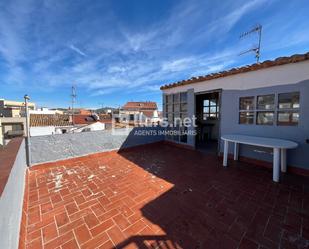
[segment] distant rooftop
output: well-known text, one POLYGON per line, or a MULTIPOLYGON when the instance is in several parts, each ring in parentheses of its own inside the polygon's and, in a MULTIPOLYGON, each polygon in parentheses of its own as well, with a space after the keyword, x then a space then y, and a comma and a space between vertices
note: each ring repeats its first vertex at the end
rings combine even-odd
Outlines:
POLYGON ((125 110, 146 110, 155 110, 157 109, 157 105, 156 102, 153 102, 148 101, 144 102, 127 102, 122 108, 125 110))
POLYGON ((30 114, 30 125, 31 127, 44 126, 68 126, 72 125, 69 115, 53 114, 30 114))
POLYGON ((90 124, 98 121, 103 123, 107 123, 105 122, 110 121, 111 123, 111 116, 107 114, 101 114, 97 116, 99 116, 99 120, 96 120, 94 116, 90 115, 78 114, 76 116, 75 114, 73 118, 74 120, 74 124, 90 124))
MULTIPOLYGON (((24 102, 23 101, 7 100, 3 98, 0 98, 0 101, 3 101, 3 105, 8 106, 17 106, 21 107, 24 106, 24 102)), ((35 104, 34 102, 28 102, 28 105, 32 107, 36 105, 35 104)))

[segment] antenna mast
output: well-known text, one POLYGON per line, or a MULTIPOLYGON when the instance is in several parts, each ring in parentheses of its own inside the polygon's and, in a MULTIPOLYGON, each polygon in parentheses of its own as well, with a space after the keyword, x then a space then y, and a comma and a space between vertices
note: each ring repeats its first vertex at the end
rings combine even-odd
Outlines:
POLYGON ((255 26, 255 27, 248 31, 241 34, 239 38, 243 38, 253 33, 257 33, 258 35, 258 44, 252 48, 248 50, 242 52, 238 55, 242 55, 250 52, 254 52, 255 53, 255 57, 257 61, 257 63, 259 63, 260 57, 261 38, 262 34, 262 25, 259 24, 255 26))
POLYGON ((76 96, 76 90, 74 86, 72 85, 71 99, 72 103, 72 111, 71 109, 72 113, 72 123, 74 127, 74 105, 76 98, 77 94, 76 96))

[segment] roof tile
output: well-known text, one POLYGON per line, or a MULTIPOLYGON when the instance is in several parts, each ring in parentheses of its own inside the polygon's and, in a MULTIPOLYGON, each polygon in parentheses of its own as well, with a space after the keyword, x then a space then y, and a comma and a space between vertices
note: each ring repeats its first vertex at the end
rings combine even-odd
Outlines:
POLYGON ((127 110, 155 110, 157 109, 157 105, 156 102, 153 102, 148 101, 144 102, 127 102, 122 108, 122 109, 127 110))
POLYGON ((247 72, 254 71, 271 67, 276 66, 292 63, 303 62, 301 61, 309 60, 309 52, 308 52, 304 54, 295 54, 291 56, 287 57, 279 57, 273 60, 267 60, 261 63, 255 63, 250 65, 246 65, 242 67, 236 68, 231 68, 230 70, 213 73, 203 76, 193 77, 189 79, 176 82, 164 85, 159 89, 163 90, 180 86, 205 81, 237 74, 247 72))
POLYGON ((69 115, 55 114, 30 114, 30 125, 31 127, 44 126, 68 126, 72 125, 69 115))

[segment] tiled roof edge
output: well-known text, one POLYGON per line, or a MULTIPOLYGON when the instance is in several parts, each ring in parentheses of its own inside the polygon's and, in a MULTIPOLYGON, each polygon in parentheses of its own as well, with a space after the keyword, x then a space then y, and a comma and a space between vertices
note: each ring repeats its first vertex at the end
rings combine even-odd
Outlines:
POLYGON ((286 64, 295 63, 304 61, 309 60, 309 52, 308 52, 304 54, 295 54, 291 56, 287 57, 279 57, 273 60, 267 60, 260 63, 256 63, 237 68, 233 68, 226 71, 223 71, 202 76, 193 77, 189 79, 176 82, 164 85, 160 87, 160 90, 163 90, 172 88, 185 85, 196 83, 200 82, 228 76, 258 70, 286 64))

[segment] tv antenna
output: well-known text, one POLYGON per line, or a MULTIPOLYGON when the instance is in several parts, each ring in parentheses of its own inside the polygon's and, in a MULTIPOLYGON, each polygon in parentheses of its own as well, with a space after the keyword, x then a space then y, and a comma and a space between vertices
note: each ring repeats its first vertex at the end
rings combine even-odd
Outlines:
POLYGON ((248 53, 253 52, 255 53, 255 57, 257 61, 257 63, 259 63, 260 55, 261 40, 262 30, 262 25, 258 24, 255 27, 248 31, 241 34, 239 38, 241 38, 240 39, 248 36, 254 33, 257 33, 258 35, 258 44, 256 45, 252 48, 248 50, 242 52, 238 55, 242 55, 248 53))
POLYGON ((74 86, 75 85, 72 85, 71 96, 72 110, 71 109, 72 115, 72 123, 74 126, 74 104, 76 100, 77 95, 76 94, 76 90, 74 86))

